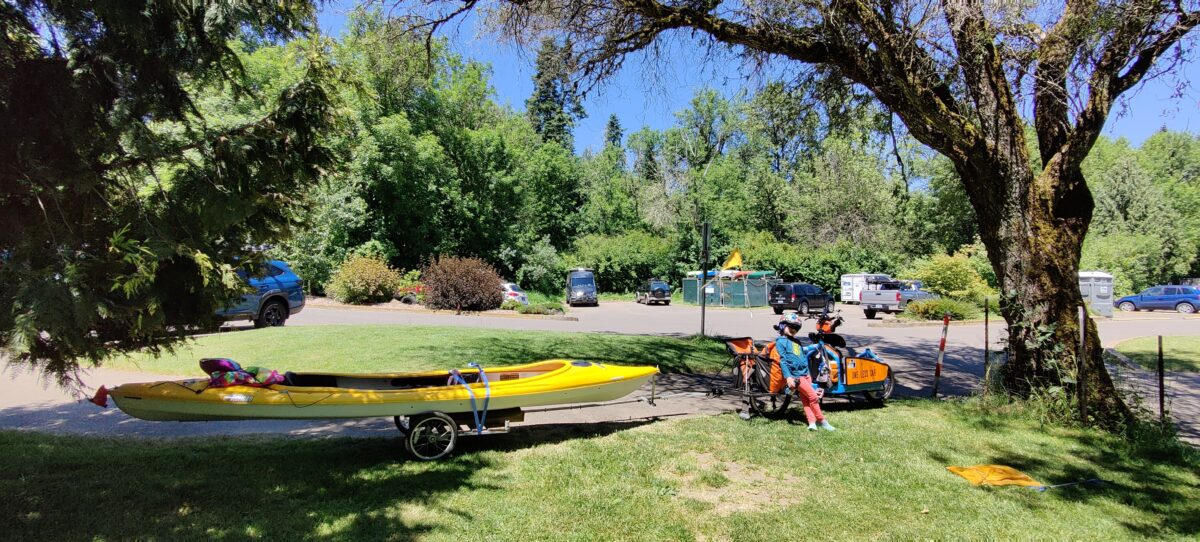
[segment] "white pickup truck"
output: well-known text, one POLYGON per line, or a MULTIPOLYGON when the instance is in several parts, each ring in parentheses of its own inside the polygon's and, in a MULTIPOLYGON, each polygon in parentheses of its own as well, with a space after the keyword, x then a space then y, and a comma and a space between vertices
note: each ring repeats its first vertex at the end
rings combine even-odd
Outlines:
POLYGON ((859 297, 859 303, 863 307, 864 315, 867 319, 874 319, 877 313, 887 313, 892 314, 902 312, 910 301, 936 298, 935 294, 921 290, 922 285, 921 281, 893 281, 876 284, 860 292, 859 297))

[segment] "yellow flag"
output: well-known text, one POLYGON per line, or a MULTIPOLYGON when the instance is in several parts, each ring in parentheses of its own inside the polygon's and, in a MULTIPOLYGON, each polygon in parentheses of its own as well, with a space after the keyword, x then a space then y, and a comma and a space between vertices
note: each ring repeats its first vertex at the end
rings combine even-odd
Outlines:
POLYGON ((742 256, 740 250, 735 248, 732 252, 729 257, 722 266, 722 270, 726 270, 734 267, 738 267, 742 266, 742 256))

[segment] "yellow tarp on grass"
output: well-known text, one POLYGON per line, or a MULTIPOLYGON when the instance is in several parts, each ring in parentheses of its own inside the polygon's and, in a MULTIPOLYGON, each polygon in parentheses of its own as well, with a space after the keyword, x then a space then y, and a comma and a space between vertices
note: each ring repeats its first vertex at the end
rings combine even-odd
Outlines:
POLYGON ((967 467, 952 466, 946 467, 949 471, 966 479, 975 485, 985 484, 998 486, 1013 485, 1031 487, 1042 487, 1043 484, 1033 479, 1027 475, 1011 467, 1002 465, 979 465, 967 467))

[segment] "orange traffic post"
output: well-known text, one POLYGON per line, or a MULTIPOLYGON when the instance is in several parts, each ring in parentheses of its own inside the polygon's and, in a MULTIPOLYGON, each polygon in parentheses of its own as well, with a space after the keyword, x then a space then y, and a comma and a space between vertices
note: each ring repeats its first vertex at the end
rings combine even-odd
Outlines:
POLYGON ((932 397, 936 398, 938 394, 943 361, 946 341, 950 319, 950 314, 945 312, 943 320, 943 330, 939 345, 939 351, 935 368, 935 378, 933 386, 932 397))

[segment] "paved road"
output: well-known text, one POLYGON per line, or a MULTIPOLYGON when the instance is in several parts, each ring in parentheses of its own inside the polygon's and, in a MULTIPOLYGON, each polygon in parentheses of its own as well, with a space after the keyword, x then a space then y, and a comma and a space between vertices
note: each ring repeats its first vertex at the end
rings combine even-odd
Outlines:
MULTIPOLYGON (((359 436, 395 434, 387 420, 340 421, 157 423, 135 420, 113 409, 102 410, 64 394, 56 388, 40 386, 34 376, 7 372, 8 378, 0 376, 0 427, 103 435, 160 436, 269 433, 302 436, 352 435, 359 436)), ((700 332, 698 308, 685 306, 644 306, 633 303, 610 302, 594 308, 577 308, 570 313, 577 321, 469 316, 386 310, 343 310, 311 306, 288 321, 289 326, 348 324, 406 324, 640 334, 689 335, 700 332)), ((873 327, 856 306, 843 307, 846 323, 840 330, 854 348, 871 347, 892 365, 897 374, 897 395, 927 396, 931 390, 940 327, 873 327)), ((660 391, 669 395, 653 408, 636 399, 649 394, 647 389, 635 394, 633 401, 601 408, 534 412, 527 417, 528 424, 620 420, 651 416, 667 416, 726 411, 737 407, 736 400, 705 398, 704 393, 713 384, 704 376, 673 375, 660 381, 660 391)), ((951 324, 940 390, 949 394, 969 394, 978 388, 983 369, 984 328, 982 324, 951 324)), ((1118 319, 1098 322, 1102 341, 1107 347, 1126 338, 1149 335, 1200 335, 1200 318, 1167 313, 1118 314, 1118 319)), ((775 336, 770 326, 779 320, 769 309, 710 309, 705 326, 709 335, 750 336, 764 340, 775 336)), ((150 380, 147 374, 96 370, 84 379, 91 384, 150 380)), ((1184 433, 1200 438, 1196 425, 1200 412, 1190 412, 1189 401, 1176 401, 1176 414, 1187 422, 1184 433)), ((993 324, 989 331, 994 350, 1001 349, 1005 333, 1002 324, 993 324)))

